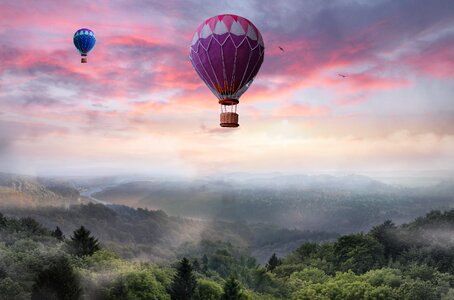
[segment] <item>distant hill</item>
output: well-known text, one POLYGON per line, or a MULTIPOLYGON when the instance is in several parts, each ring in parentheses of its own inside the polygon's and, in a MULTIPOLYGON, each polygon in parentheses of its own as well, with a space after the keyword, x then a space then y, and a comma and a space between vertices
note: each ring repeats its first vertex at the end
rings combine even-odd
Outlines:
POLYGON ((351 174, 349 175, 340 176, 326 175, 279 175, 257 178, 251 178, 239 183, 245 185, 261 187, 287 188, 308 189, 323 189, 327 191, 361 192, 376 193, 388 193, 396 191, 397 188, 366 176, 351 174))
POLYGON ((0 173, 0 207, 27 207, 50 206, 63 206, 78 203, 79 199, 79 191, 73 187, 70 183, 63 182, 56 180, 35 178, 35 177, 11 174, 4 173, 0 173))
POLYGON ((67 206, 71 204, 94 202, 165 211, 168 215, 204 220, 215 220, 248 224, 261 223, 291 229, 333 232, 344 234, 361 231, 369 231, 371 227, 390 218, 398 224, 405 223, 432 210, 448 210, 454 208, 454 184, 451 180, 430 186, 408 188, 385 184, 370 177, 357 175, 334 176, 328 175, 287 175, 272 173, 259 175, 243 174, 195 179, 145 179, 139 176, 94 178, 82 177, 69 177, 64 180, 5 174, 0 174, 0 207, 12 207, 67 206))
POLYGON ((406 188, 389 185, 365 176, 354 175, 340 176, 318 175, 287 175, 272 174, 255 178, 243 174, 223 180, 218 178, 189 181, 138 181, 120 184, 106 188, 93 196, 105 202, 154 209, 161 209, 172 215, 178 215, 198 218, 248 222, 263 222, 289 228, 296 228, 304 230, 321 230, 345 233, 369 230, 373 226, 388 219, 394 219, 398 224, 407 222, 434 209, 444 210, 454 208, 454 185, 450 183, 421 188, 406 188))
POLYGON ((53 207, 41 208, 12 208, 0 210, 5 215, 15 217, 31 217, 50 229, 59 226, 66 236, 82 225, 90 229, 107 247, 114 249, 126 258, 161 260, 173 259, 180 254, 188 252, 192 245, 196 245, 203 240, 228 242, 237 247, 245 249, 254 253, 261 262, 267 259, 271 253, 276 252, 283 255, 292 251, 301 243, 305 241, 317 242, 335 239, 339 235, 334 233, 291 230, 265 224, 251 224, 217 221, 191 220, 191 219, 168 216, 165 212, 131 208, 126 206, 94 204, 90 203, 86 205, 74 205, 66 209, 53 207))

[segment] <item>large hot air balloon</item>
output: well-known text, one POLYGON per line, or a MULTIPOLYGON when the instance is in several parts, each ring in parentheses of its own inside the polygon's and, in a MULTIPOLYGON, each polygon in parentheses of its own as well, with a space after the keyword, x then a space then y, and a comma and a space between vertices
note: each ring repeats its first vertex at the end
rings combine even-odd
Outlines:
POLYGON ((77 30, 74 35, 73 41, 75 46, 80 53, 81 55, 81 63, 87 63, 87 55, 93 48, 95 46, 96 40, 94 32, 91 30, 86 28, 82 28, 82 29, 77 30))
POLYGON ((190 59, 195 70, 204 82, 217 97, 221 106, 220 127, 238 127, 238 115, 236 111, 240 96, 248 89, 259 70, 264 58, 264 42, 258 29, 248 20, 239 16, 227 14, 209 18, 198 27, 194 35, 190 49, 190 59))

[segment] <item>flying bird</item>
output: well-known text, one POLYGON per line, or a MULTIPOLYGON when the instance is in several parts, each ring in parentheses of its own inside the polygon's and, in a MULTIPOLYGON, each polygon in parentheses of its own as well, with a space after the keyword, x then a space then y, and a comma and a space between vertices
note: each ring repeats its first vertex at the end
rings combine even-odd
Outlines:
POLYGON ((343 74, 339 74, 337 75, 343 78, 349 77, 348 76, 343 74))
POLYGON ((285 52, 284 48, 280 46, 277 47, 283 52, 285 52))

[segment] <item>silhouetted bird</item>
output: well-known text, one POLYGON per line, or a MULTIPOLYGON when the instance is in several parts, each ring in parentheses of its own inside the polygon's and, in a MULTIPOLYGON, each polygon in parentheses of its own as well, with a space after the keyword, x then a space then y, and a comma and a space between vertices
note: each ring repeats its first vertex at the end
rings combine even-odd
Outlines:
POLYGON ((286 51, 280 46, 277 47, 283 52, 286 51))
POLYGON ((343 78, 349 77, 348 76, 343 74, 339 74, 337 75, 343 78))

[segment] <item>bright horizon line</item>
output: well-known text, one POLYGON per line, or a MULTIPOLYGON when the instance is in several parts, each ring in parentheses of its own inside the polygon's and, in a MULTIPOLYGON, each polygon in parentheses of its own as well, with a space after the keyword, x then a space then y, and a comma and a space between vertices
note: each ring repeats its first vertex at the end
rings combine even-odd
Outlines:
POLYGON ((291 171, 280 170, 259 172, 249 171, 237 171, 200 174, 181 174, 169 172, 169 173, 130 171, 125 170, 116 172, 107 170, 99 172, 98 174, 94 173, 89 169, 77 173, 65 172, 23 172, 11 170, 0 170, 0 174, 36 177, 45 177, 54 178, 52 177, 69 178, 75 177, 82 178, 98 178, 121 177, 146 177, 155 178, 159 177, 166 178, 191 178, 198 179, 211 177, 217 179, 224 176, 229 180, 234 176, 315 176, 319 175, 338 176, 364 176, 372 178, 377 176, 381 177, 398 178, 408 177, 419 178, 452 178, 454 175, 454 170, 445 169, 433 170, 395 170, 391 171, 377 170, 313 170, 291 171))

